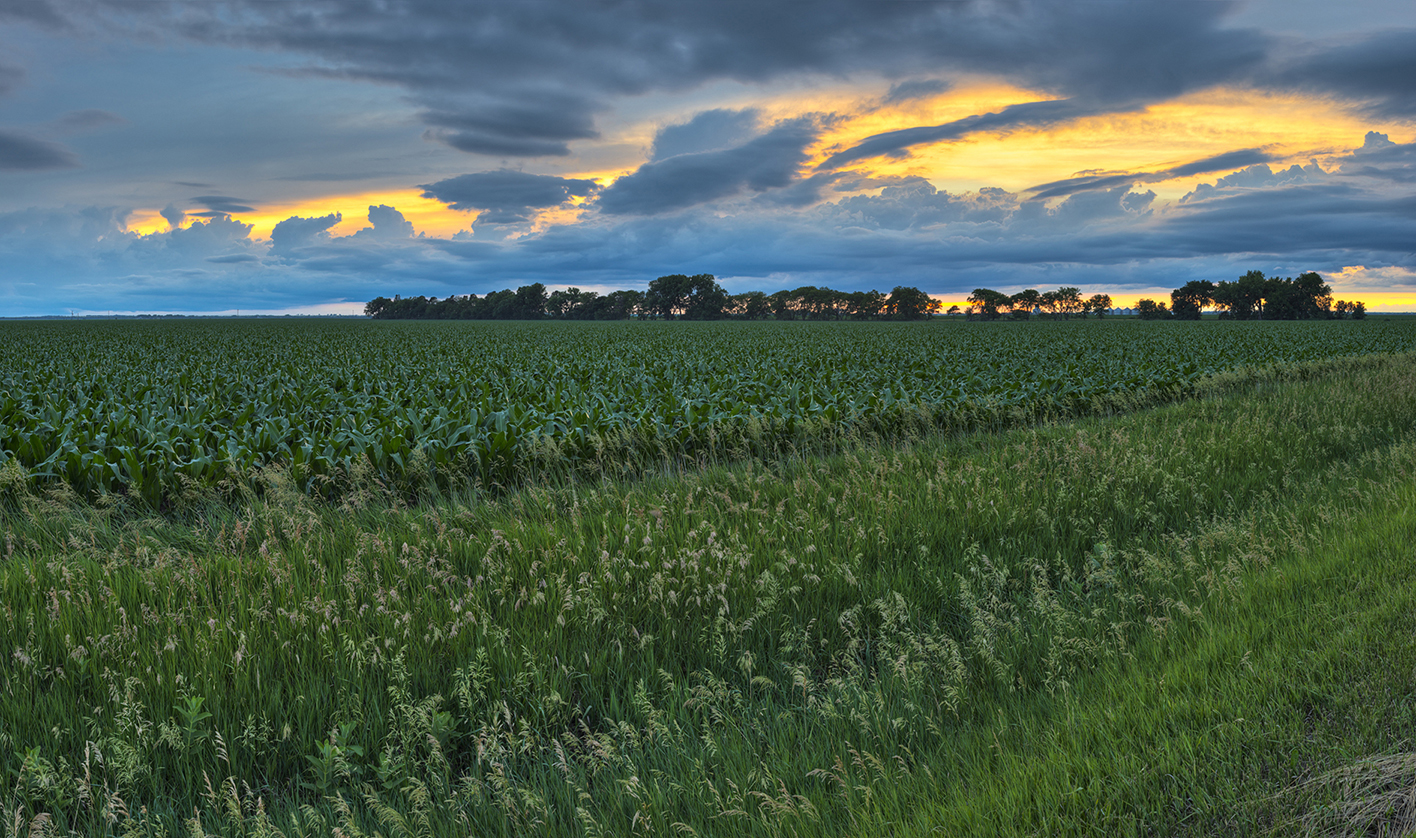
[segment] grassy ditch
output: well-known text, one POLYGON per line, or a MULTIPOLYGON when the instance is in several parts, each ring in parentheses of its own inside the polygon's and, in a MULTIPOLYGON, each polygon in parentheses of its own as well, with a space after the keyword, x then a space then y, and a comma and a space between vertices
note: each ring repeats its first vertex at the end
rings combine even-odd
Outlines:
MULTIPOLYGON (((1322 809, 1335 787, 1318 779, 1361 755, 1402 751, 1401 725, 1349 720, 1365 694, 1353 675, 1376 672, 1400 598, 1362 592, 1412 557, 1366 547, 1347 521, 1399 527, 1416 462, 1416 376, 1410 356, 1351 358, 1213 381, 1209 397, 1133 414, 765 464, 747 463, 640 481, 526 489, 497 502, 332 508, 278 482, 239 508, 211 507, 176 518, 143 518, 119 505, 103 510, 11 480, 0 550, 0 834, 327 834, 852 834, 887 830, 1084 831, 1090 822, 1161 834, 1231 824, 1265 830, 1322 809), (1311 698, 1328 747, 1283 713, 1311 698), (1285 589, 1312 615, 1293 629, 1275 604, 1285 589), (1332 622, 1353 626, 1344 645, 1305 645, 1332 622), (1231 700, 1257 720, 1272 706, 1272 728, 1233 722, 1231 700), (1259 778, 1228 793, 1224 778, 1252 768, 1259 778), (1237 739, 1195 732, 1237 724, 1237 739)), ((1401 690, 1399 666, 1374 683, 1401 690)))

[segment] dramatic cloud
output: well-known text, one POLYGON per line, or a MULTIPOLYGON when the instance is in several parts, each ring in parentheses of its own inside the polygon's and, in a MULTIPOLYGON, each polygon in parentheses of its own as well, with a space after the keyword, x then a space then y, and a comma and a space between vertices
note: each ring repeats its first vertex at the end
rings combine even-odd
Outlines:
POLYGON ((924 178, 907 178, 902 183, 885 187, 877 197, 862 195, 849 197, 821 210, 822 215, 836 226, 877 230, 920 230, 951 222, 967 222, 971 224, 997 224, 1009 218, 1019 205, 1018 196, 996 187, 989 187, 967 195, 954 195, 938 190, 924 178))
POLYGON ((1416 182, 1416 143, 1400 144, 1392 142, 1386 134, 1370 132, 1365 137, 1364 144, 1348 158, 1342 161, 1338 169, 1341 174, 1365 176, 1406 183, 1416 182))
POLYGON ((1342 31, 1316 26, 1307 4, 1029 0, 824 0, 811 4, 618 0, 613 4, 528 0, 469 5, 437 0, 209 0, 200 4, 122 0, 1 0, 0 106, 0 307, 8 313, 48 313, 73 307, 174 310, 269 308, 395 294, 479 293, 534 281, 584 287, 636 287, 663 273, 712 271, 735 290, 816 284, 848 289, 913 284, 942 295, 989 287, 1077 285, 1111 291, 1295 265, 1327 272, 1353 265, 1399 277, 1416 258, 1415 33, 1390 28, 1392 10, 1341 12, 1342 31), (331 232, 367 207, 368 224, 348 236, 331 232), (1179 198, 1176 182, 1209 179, 1179 198))
POLYGON ((1182 204, 1228 194, 1240 189, 1259 189, 1307 184, 1321 180, 1327 175, 1315 162, 1306 167, 1294 164, 1287 169, 1276 172, 1266 164, 1254 165, 1220 178, 1213 184, 1201 184, 1180 199, 1182 204))
POLYGON ((29 171, 78 167, 79 163, 78 158, 70 151, 58 143, 12 131, 0 130, 0 171, 29 171))
POLYGON ((342 217, 338 212, 325 216, 307 218, 296 216, 284 220, 275 225, 270 236, 272 253, 278 255, 291 255, 299 248, 329 240, 328 229, 341 221, 342 217))
POLYGON ((808 72, 840 76, 858 71, 902 75, 949 70, 991 74, 1082 102, 1081 110, 1124 109, 1232 79, 1262 61, 1266 42, 1260 32, 1223 29, 1224 3, 1075 3, 1048 1, 879 3, 872 0, 822 0, 805 13, 796 6, 740 0, 691 5, 667 0, 630 0, 615 5, 612 13, 600 5, 540 0, 455 9, 437 2, 404 2, 393 15, 382 6, 357 3, 270 3, 259 0, 230 0, 203 4, 120 4, 122 21, 143 15, 153 27, 170 27, 193 39, 282 50, 311 57, 304 74, 399 85, 421 103, 428 137, 469 152, 499 156, 566 155, 571 141, 596 138, 595 118, 616 98, 658 91, 688 91, 716 81, 759 83, 808 72))
POLYGON ((509 102, 492 99, 478 103, 449 104, 422 112, 421 119, 431 127, 425 133, 425 137, 438 140, 462 151, 493 156, 563 156, 571 154, 567 141, 599 137, 594 127, 592 111, 598 109, 595 104, 557 93, 533 93, 509 102))
POLYGON ((358 231, 351 238, 384 242, 394 242, 411 238, 414 234, 414 225, 406 220, 401 212, 391 206, 381 204, 368 207, 368 220, 372 226, 358 231))
POLYGON ((592 180, 563 178, 546 175, 535 175, 506 169, 463 175, 420 186, 424 197, 440 200, 457 210, 480 210, 479 222, 499 224, 515 223, 527 220, 538 210, 559 206, 568 202, 573 197, 584 197, 594 194, 600 187, 592 180))
POLYGON ((601 194, 598 204, 602 212, 613 214, 647 214, 674 210, 738 194, 745 189, 758 192, 792 185, 806 157, 805 150, 816 138, 820 130, 819 123, 810 117, 783 121, 764 134, 740 146, 719 151, 687 153, 643 165, 636 172, 617 180, 601 194))
POLYGON ((1377 33, 1357 41, 1333 47, 1316 45, 1285 58, 1280 69, 1269 78, 1272 83, 1338 94, 1357 101, 1369 115, 1402 119, 1416 118, 1416 28, 1377 33))
POLYGON ((160 211, 160 215, 166 220, 171 228, 176 228, 180 227, 187 213, 172 204, 169 204, 160 211))

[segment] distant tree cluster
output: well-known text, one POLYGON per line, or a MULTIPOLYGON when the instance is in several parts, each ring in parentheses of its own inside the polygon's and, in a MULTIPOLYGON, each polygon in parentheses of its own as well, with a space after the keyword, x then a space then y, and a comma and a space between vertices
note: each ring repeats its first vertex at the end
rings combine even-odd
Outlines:
POLYGON ((1100 319, 1111 309, 1112 301, 1109 295, 1097 294, 1085 299, 1076 287, 1063 287, 1052 291, 1040 292, 1035 289, 1027 289, 1011 295, 985 288, 976 288, 967 299, 969 304, 967 319, 997 320, 1005 317, 1024 321, 1035 315, 1064 319, 1093 315, 1100 319))
POLYGON ((882 319, 913 320, 926 318, 940 310, 941 304, 916 287, 896 286, 888 296, 878 291, 846 292, 810 286, 768 294, 758 290, 730 296, 711 274, 662 276, 650 282, 646 291, 620 290, 605 295, 573 288, 548 293, 541 283, 486 294, 453 295, 441 300, 435 297, 377 297, 366 304, 364 314, 377 319, 503 319, 624 320, 632 317, 701 320, 736 319, 882 319))
POLYGON ((1164 301, 1143 299, 1138 302, 1137 313, 1141 319, 1153 320, 1166 319, 1199 320, 1203 309, 1211 307, 1218 309, 1220 319, 1258 320, 1363 319, 1367 314, 1363 302, 1333 301, 1330 288, 1317 272, 1306 272, 1295 278, 1266 277, 1261 271, 1252 270, 1236 281, 1214 283, 1207 280, 1191 281, 1172 291, 1169 307, 1164 301))

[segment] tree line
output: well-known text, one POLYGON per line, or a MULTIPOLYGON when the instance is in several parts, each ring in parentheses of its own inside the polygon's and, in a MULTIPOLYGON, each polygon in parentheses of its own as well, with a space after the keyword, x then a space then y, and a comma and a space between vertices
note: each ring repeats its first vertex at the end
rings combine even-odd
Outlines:
POLYGON ((366 303, 364 314, 377 319, 517 320, 532 319, 599 320, 656 319, 715 320, 725 319, 830 320, 920 320, 939 312, 941 304, 916 287, 896 286, 888 295, 878 291, 846 292, 810 286, 768 294, 759 290, 729 295, 712 274, 673 274, 652 280, 645 291, 618 290, 605 295, 573 288, 548 292, 541 282, 480 296, 476 294, 452 295, 441 300, 436 297, 378 297, 366 303))
POLYGON ((1138 302, 1137 313, 1140 318, 1151 320, 1167 319, 1198 320, 1204 308, 1218 308, 1220 319, 1257 320, 1361 319, 1366 317, 1366 305, 1360 301, 1333 301, 1331 289, 1317 272, 1306 272, 1295 278, 1266 277, 1261 271, 1251 270, 1235 282, 1199 280, 1191 281, 1172 291, 1169 307, 1164 301, 1143 299, 1138 302))
MULTIPOLYGON (((1084 300, 1078 287, 1063 287, 1052 291, 1040 292, 1035 289, 1027 289, 1011 295, 985 288, 976 288, 966 300, 969 304, 967 319, 996 320, 1004 317, 1025 320, 1036 314, 1065 319, 1075 316, 1093 315, 1101 319, 1112 307, 1111 297, 1106 294, 1096 294, 1084 300)), ((950 309, 951 314, 956 313, 956 306, 950 309)))
MULTIPOLYGON (((1194 280, 1171 292, 1170 303, 1143 298, 1137 303, 1136 312, 1141 319, 1152 320, 1167 319, 1198 320, 1205 308, 1218 309, 1220 319, 1238 320, 1364 319, 1367 307, 1360 301, 1333 301, 1331 289, 1317 272, 1304 273, 1295 278, 1266 277, 1261 271, 1252 270, 1235 282, 1224 281, 1194 280)), ((1099 318, 1111 312, 1112 302, 1110 295, 1097 294, 1085 299, 1078 288, 1064 287, 1042 293, 1031 288, 1011 295, 985 288, 976 288, 968 298, 967 319, 994 320, 1005 318, 1026 320, 1035 315, 1066 319, 1072 317, 1093 315, 1099 318)), ((950 309, 949 314, 959 313, 956 305, 950 309)))

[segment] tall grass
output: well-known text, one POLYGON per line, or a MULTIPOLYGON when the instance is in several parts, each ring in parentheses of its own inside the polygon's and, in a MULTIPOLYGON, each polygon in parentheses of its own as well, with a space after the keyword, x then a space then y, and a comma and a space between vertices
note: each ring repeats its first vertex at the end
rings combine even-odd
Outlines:
POLYGON ((177 517, 150 518, 119 500, 98 509, 5 472, 0 602, 0 833, 287 835, 342 834, 851 834, 971 781, 980 754, 1001 753, 1018 713, 1060 714, 1094 674, 1237 606, 1250 580, 1314 546, 1416 465, 1410 441, 1416 406, 1411 357, 1345 359, 1211 381, 1206 397, 1153 411, 983 435, 919 438, 903 446, 869 446, 835 456, 740 463, 628 482, 564 483, 527 488, 495 502, 452 496, 410 509, 371 498, 334 509, 270 474, 266 488, 234 507, 195 505, 177 517))

